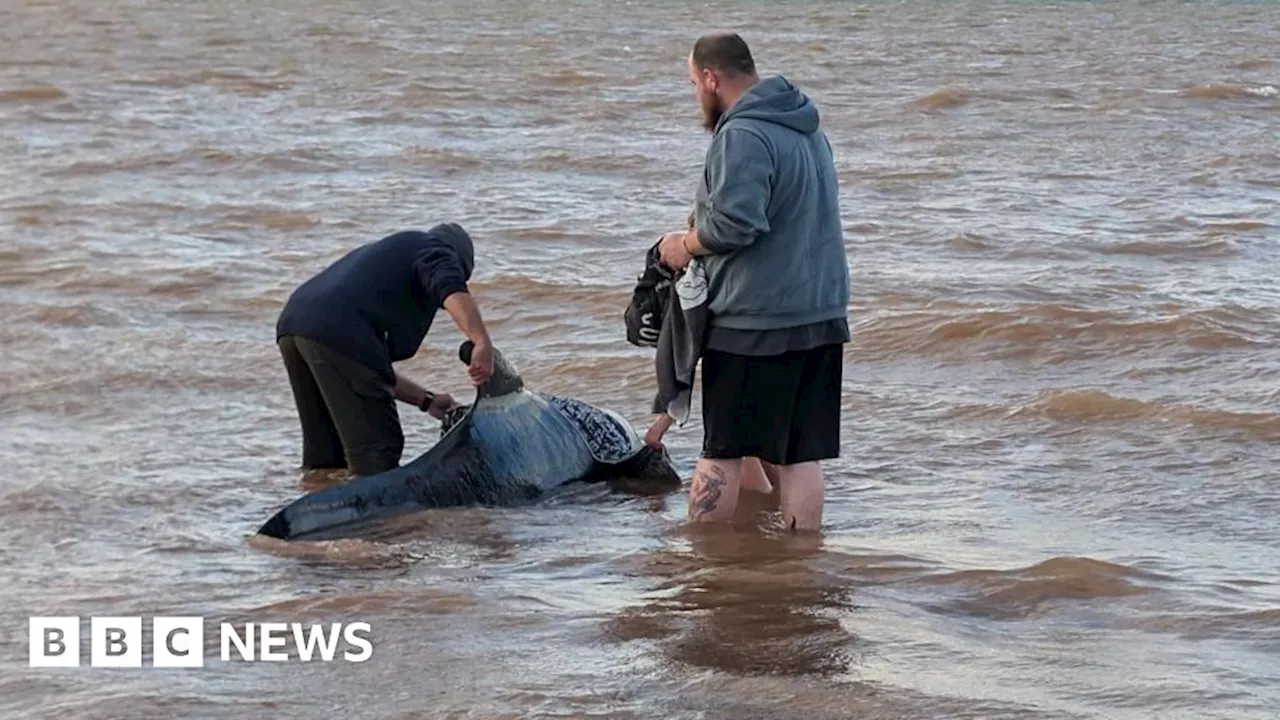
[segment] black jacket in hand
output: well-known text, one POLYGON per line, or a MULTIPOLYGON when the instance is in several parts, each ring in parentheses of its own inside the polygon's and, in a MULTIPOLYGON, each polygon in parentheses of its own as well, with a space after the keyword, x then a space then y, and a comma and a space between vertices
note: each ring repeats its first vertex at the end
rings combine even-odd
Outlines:
POLYGON ((694 258, 684 271, 675 273, 661 264, 657 242, 647 251, 645 268, 639 277, 630 303, 625 314, 628 341, 638 346, 656 347, 655 366, 658 383, 658 390, 651 412, 669 414, 681 427, 686 423, 689 415, 695 370, 702 353, 710 316, 707 307, 708 286, 705 270, 698 259, 694 258))

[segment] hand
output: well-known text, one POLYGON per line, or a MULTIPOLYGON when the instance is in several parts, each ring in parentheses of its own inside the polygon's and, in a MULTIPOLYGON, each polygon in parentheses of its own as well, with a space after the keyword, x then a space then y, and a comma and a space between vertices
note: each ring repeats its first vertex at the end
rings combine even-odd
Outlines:
POLYGON ((493 349, 490 343, 474 343, 468 368, 468 374, 474 386, 480 386, 492 376, 493 370, 493 349))
POLYGON ((664 414, 657 417, 651 425, 645 435, 644 440, 645 445, 656 450, 663 448, 662 438, 671 424, 671 419, 669 415, 664 414))
POLYGON ((659 253, 662 264, 674 271, 682 270, 691 262, 692 257, 685 247, 685 239, 688 231, 683 230, 665 233, 659 241, 659 253))
POLYGON ((432 417, 442 420, 447 412, 457 406, 457 402, 447 393, 440 393, 435 395, 433 401, 427 406, 427 411, 432 417))

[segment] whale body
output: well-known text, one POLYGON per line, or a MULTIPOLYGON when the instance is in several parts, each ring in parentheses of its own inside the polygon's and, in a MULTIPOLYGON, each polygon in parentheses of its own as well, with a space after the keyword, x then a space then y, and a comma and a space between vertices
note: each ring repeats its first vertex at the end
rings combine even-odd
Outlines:
MULTIPOLYGON (((571 483, 625 478, 679 487, 680 478, 665 450, 649 449, 625 418, 574 398, 531 392, 513 366, 495 349, 493 376, 478 388, 475 401, 446 416, 439 441, 409 464, 303 495, 276 513, 259 528, 259 534, 285 540, 318 540, 357 536, 368 522, 439 508, 467 506, 510 506, 534 502, 556 487, 571 483)), ((459 360, 468 365, 473 344, 468 340, 459 348, 459 360)))

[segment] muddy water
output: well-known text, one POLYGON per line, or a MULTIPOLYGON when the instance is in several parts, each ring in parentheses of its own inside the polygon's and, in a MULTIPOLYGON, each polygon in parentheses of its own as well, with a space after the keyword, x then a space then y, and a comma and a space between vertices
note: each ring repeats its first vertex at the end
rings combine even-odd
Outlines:
MULTIPOLYGON (((1280 291, 1280 8, 1267 3, 790 3, 778 6, 665 3, 158 2, 15 0, 0 10, 0 467, 3 650, 0 713, 7 717, 279 717, 1260 718, 1280 715, 1280 291), (532 509, 443 511, 408 524, 389 540, 286 549, 249 540, 254 527, 301 492, 297 419, 271 336, 276 312, 293 286, 352 246, 395 230, 457 219, 479 238, 476 290, 498 341, 533 386, 614 407, 642 425, 653 387, 650 353, 625 344, 620 315, 646 244, 683 221, 706 147, 682 63, 693 36, 708 26, 742 29, 766 72, 783 71, 815 97, 838 155, 853 276, 853 342, 846 351, 844 457, 830 464, 827 525, 818 540, 782 535, 767 500, 732 533, 682 530, 686 498, 579 489, 532 509), (210 659, 204 670, 109 670, 77 669, 27 668, 28 615, 123 616, 205 615, 210 659), (218 622, 370 622, 375 655, 364 664, 219 662, 218 622)), ((406 371, 433 387, 466 395, 455 330, 443 319, 406 371)), ((403 410, 410 456, 434 441, 435 423, 403 410)), ((697 423, 668 437, 686 474, 701 439, 697 423)))

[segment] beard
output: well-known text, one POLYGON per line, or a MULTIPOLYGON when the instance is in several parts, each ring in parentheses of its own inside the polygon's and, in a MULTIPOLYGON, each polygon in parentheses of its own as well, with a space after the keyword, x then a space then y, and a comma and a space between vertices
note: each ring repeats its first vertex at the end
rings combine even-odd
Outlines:
POLYGON ((702 102, 702 108, 703 118, 702 127, 709 133, 714 133, 717 126, 725 111, 725 109, 719 97, 712 95, 702 102))

